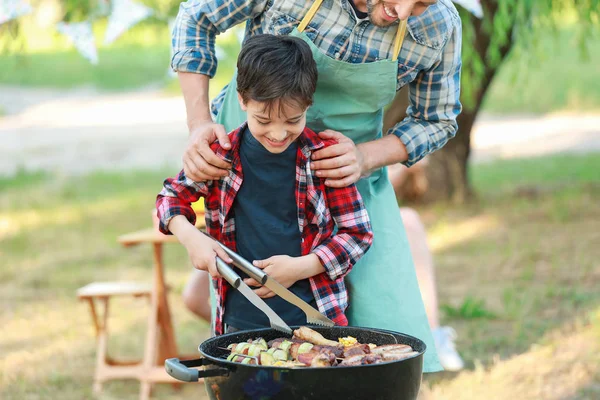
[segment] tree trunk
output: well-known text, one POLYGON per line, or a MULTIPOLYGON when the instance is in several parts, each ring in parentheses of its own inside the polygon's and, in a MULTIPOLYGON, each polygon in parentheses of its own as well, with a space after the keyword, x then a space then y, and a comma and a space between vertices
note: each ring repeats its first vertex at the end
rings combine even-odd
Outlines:
MULTIPOLYGON (((427 202, 441 200, 450 201, 454 203, 462 203, 466 201, 474 194, 468 178, 468 161, 470 153, 470 146, 471 132, 485 95, 498 69, 512 47, 513 42, 509 39, 499 50, 501 60, 496 66, 489 65, 486 61, 491 38, 487 30, 483 28, 482 22, 473 16, 469 16, 475 29, 475 41, 471 44, 463 43, 463 45, 473 46, 474 50, 485 63, 485 69, 478 91, 475 95, 472 107, 464 109, 457 119, 459 128, 456 136, 448 142, 445 146, 428 157, 427 174, 428 189, 422 197, 416 200, 427 202)), ((406 108, 408 104, 408 94, 405 87, 398 94, 386 112, 384 119, 384 132, 406 116, 406 108)), ((493 16, 497 8, 497 1, 486 1, 484 4, 486 13, 493 16)), ((514 26, 509 29, 508 37, 512 39, 512 33, 514 26)), ((411 185, 410 179, 404 185, 411 185)), ((402 188, 396 192, 403 193, 402 188)))
POLYGON ((478 112, 471 110, 464 110, 457 118, 459 129, 456 137, 451 140, 441 149, 432 154, 429 158, 427 168, 428 190, 421 200, 425 202, 430 202, 438 200, 444 200, 456 203, 462 203, 471 197, 473 193, 468 178, 468 159, 470 152, 470 134, 478 112))

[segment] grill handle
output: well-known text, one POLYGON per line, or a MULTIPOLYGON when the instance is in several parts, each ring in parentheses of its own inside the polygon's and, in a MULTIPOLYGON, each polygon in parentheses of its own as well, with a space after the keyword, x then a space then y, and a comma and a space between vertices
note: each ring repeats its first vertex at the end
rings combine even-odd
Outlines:
POLYGON ((227 376, 231 372, 226 368, 216 368, 199 370, 189 367, 196 367, 208 365, 213 365, 210 361, 204 358, 180 361, 178 358, 172 358, 165 360, 165 370, 170 376, 178 380, 186 382, 196 382, 201 378, 220 376, 227 376))

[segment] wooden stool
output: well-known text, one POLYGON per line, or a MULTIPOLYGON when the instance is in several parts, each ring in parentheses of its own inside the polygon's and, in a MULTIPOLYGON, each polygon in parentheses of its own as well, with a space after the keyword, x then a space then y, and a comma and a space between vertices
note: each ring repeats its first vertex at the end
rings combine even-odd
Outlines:
POLYGON ((77 290, 77 295, 80 300, 86 300, 89 304, 92 317, 96 332, 97 342, 96 367, 95 372, 93 389, 96 394, 100 393, 104 382, 113 379, 140 379, 143 374, 143 366, 142 361, 119 361, 109 356, 107 351, 108 335, 107 323, 109 314, 109 301, 112 296, 122 296, 145 297, 150 299, 152 292, 152 285, 133 282, 93 282, 77 290), (98 315, 95 303, 98 300, 103 306, 102 315, 98 315))

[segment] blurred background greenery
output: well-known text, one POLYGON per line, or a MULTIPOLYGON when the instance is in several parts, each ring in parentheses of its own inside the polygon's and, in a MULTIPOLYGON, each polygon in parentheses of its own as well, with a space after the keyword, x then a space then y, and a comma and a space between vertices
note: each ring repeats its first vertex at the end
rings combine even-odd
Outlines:
MULTIPOLYGON (((135 25, 110 46, 102 46, 101 40, 106 29, 106 18, 94 21, 93 28, 98 44, 100 63, 93 67, 75 50, 68 40, 51 26, 37 23, 40 16, 23 17, 17 22, 0 25, 0 83, 39 87, 68 88, 89 85, 105 90, 119 90, 140 88, 150 84, 163 84, 167 92, 177 94, 179 90, 177 81, 166 74, 170 59, 170 32, 166 20, 176 15, 178 2, 162 0, 163 18, 152 17, 135 25)), ((586 40, 581 42, 581 21, 574 9, 574 3, 568 2, 552 13, 553 24, 543 24, 533 37, 519 36, 520 42, 514 43, 514 49, 502 64, 484 100, 482 110, 494 113, 544 113, 558 111, 593 111, 600 108, 600 27, 595 23, 585 32, 586 40)), ((239 31, 244 28, 239 26, 235 29, 217 37, 217 45, 220 50, 219 69, 213 85, 213 95, 230 79, 239 47, 239 31)), ((465 36, 463 53, 473 53, 473 38, 465 36)), ((81 0, 64 1, 77 5, 81 0)), ((520 0, 514 3, 528 3, 520 0)))
MULTIPOLYGON (((592 147, 587 152, 492 160, 484 163, 469 163, 470 138, 480 111, 501 121, 563 113, 578 117, 600 114, 600 30, 597 0, 570 1, 562 0, 482 1, 485 18, 481 22, 459 8, 464 25, 464 130, 430 164, 430 169, 447 171, 457 158, 464 169, 451 187, 445 187, 435 202, 413 204, 424 220, 435 262, 443 323, 454 326, 459 334, 458 347, 468 366, 459 374, 443 373, 425 377, 422 399, 600 399, 600 196, 600 152, 592 147)), ((151 226, 150 211, 163 179, 175 169, 158 166, 153 169, 135 168, 75 175, 63 172, 18 169, 15 174, 0 175, 0 374, 0 399, 55 399, 76 400, 92 398, 95 342, 87 308, 75 301, 75 289, 93 281, 150 280, 152 256, 148 248, 125 249, 115 242, 118 235, 151 226)), ((169 74, 170 46, 169 19, 177 15, 177 0, 139 0, 156 11, 154 16, 133 26, 109 47, 101 44, 107 25, 106 18, 95 16, 101 0, 32 0, 36 13, 0 26, 0 99, 6 88, 68 90, 89 86, 101 93, 129 93, 151 88, 166 97, 180 97, 179 83, 169 74), (81 21, 91 17, 98 45, 99 65, 91 66, 53 26, 57 20, 81 21)), ((184 353, 190 353, 209 335, 208 327, 186 312, 180 297, 191 268, 183 248, 174 244, 164 250, 178 345, 184 353)), ((113 312, 111 350, 118 354, 137 356, 142 352, 146 304, 137 300, 120 300, 113 312)), ((218 37, 219 70, 210 88, 213 97, 232 75, 239 44, 239 28, 218 37)), ((102 399, 135 399, 139 393, 137 382, 108 382, 102 399)), ((166 385, 157 385, 154 397, 175 399, 202 398, 202 389, 190 384, 179 392, 166 385)), ((0 133, 10 136, 15 116, 0 108, 0 133)), ((0 134, 0 151, 15 151, 0 134)), ((589 126, 589 131, 599 133, 599 126, 589 126)), ((435 189, 441 186, 432 180, 428 187, 435 189)))

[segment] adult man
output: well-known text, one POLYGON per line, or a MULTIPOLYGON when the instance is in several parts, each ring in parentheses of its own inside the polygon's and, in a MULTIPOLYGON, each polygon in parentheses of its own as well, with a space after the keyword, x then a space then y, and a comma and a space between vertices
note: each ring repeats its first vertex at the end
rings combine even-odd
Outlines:
POLYGON ((213 43, 216 35, 245 20, 247 36, 262 33, 298 36, 309 43, 319 69, 319 80, 314 104, 307 113, 307 125, 326 138, 337 140, 338 144, 314 154, 312 168, 332 186, 344 186, 356 182, 370 215, 375 235, 372 249, 355 267, 348 277, 352 287, 348 316, 352 325, 388 328, 417 336, 429 345, 423 370, 436 371, 439 366, 416 279, 409 246, 396 205, 394 192, 388 180, 385 166, 401 162, 409 166, 445 144, 456 132, 456 117, 461 109, 459 98, 461 29, 459 17, 450 0, 428 1, 404 0, 318 0, 313 2, 302 0, 192 0, 181 5, 173 37, 174 53, 172 65, 178 73, 185 100, 191 138, 184 157, 185 174, 196 180, 214 179, 227 175, 229 166, 214 155, 207 145, 218 138, 223 147, 228 148, 229 142, 225 134, 245 119, 236 102, 234 80, 214 101, 211 109, 208 102, 208 83, 217 66, 213 43), (408 117, 382 135, 382 108, 391 101, 397 90, 409 83, 410 102, 408 117))

